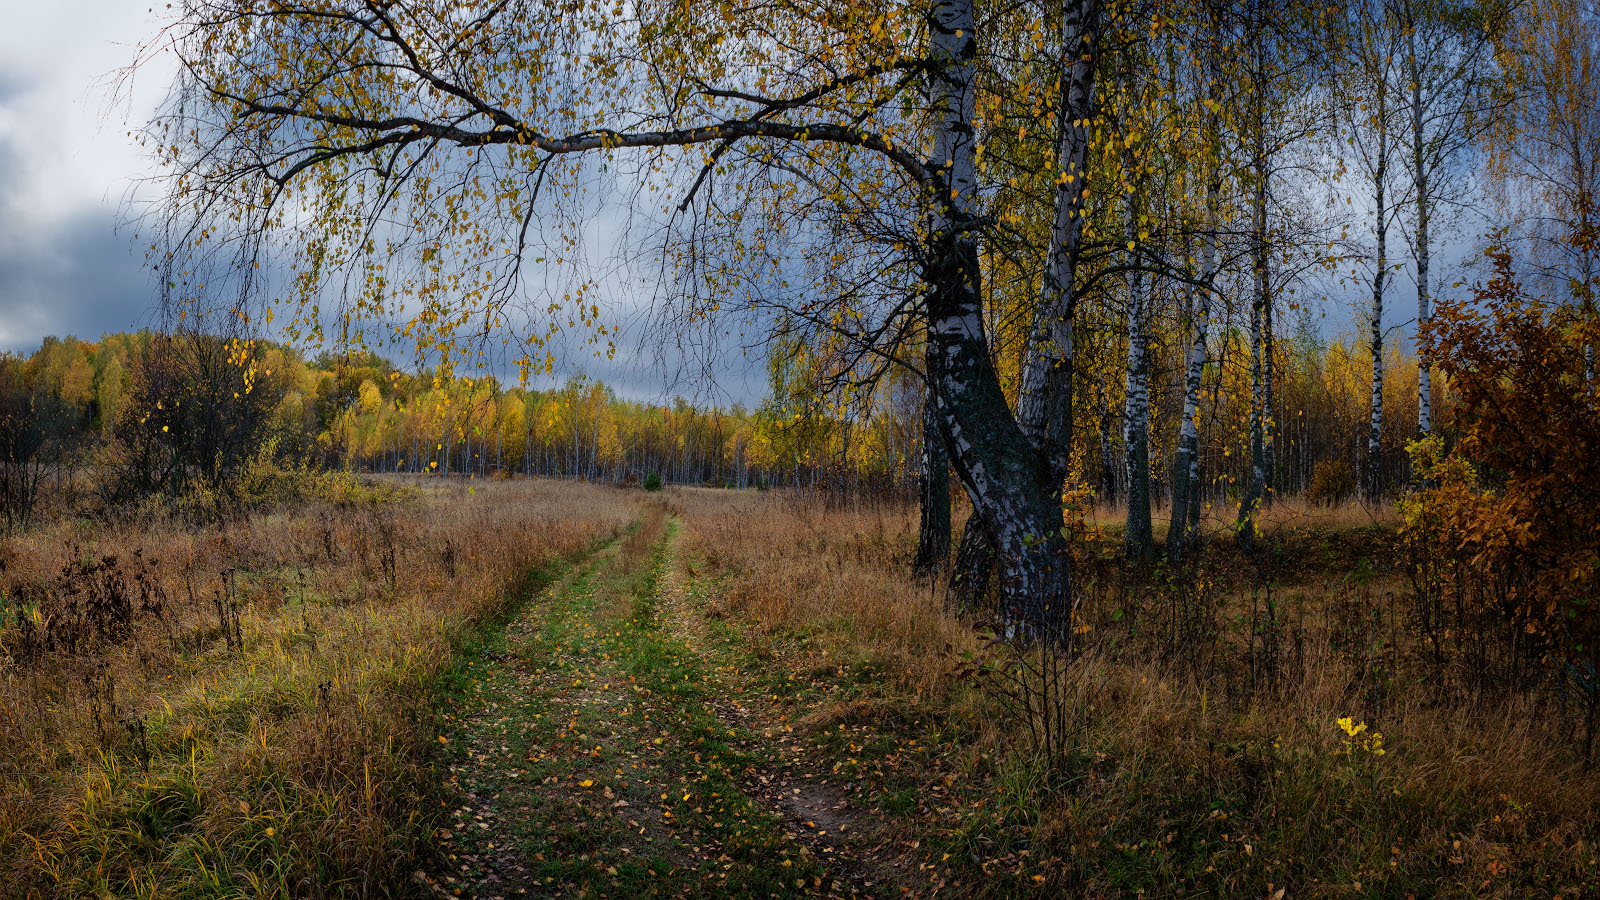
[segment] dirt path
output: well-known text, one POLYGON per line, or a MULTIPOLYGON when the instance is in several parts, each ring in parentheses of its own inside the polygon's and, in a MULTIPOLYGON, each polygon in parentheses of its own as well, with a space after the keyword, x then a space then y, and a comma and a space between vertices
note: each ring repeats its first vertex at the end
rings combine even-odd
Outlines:
POLYGON ((896 854, 888 850, 881 823, 868 811, 857 807, 850 794, 811 764, 787 719, 774 713, 760 675, 746 668, 750 657, 725 646, 726 641, 714 633, 704 614, 706 585, 696 583, 677 559, 679 540, 668 544, 669 565, 663 570, 657 592, 664 627, 701 654, 714 686, 712 706, 719 719, 764 750, 764 767, 747 775, 743 790, 780 819, 792 838, 804 845, 825 870, 830 895, 855 897, 902 896, 915 893, 904 888, 896 854))
POLYGON ((865 854, 866 818, 831 787, 791 771, 765 723, 752 713, 755 686, 716 659, 713 642, 702 640, 672 559, 678 523, 654 509, 631 535, 596 553, 529 603, 469 667, 447 740, 458 751, 449 777, 461 800, 439 838, 446 865, 430 876, 418 875, 443 897, 867 897, 900 895, 885 889, 885 868, 865 854))

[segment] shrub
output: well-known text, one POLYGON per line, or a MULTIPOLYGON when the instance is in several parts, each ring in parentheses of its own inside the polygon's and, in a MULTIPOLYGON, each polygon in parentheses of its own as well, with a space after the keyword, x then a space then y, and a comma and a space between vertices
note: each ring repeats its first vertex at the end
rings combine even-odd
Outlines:
POLYGON ((177 498, 197 486, 223 499, 236 495, 238 477, 263 442, 274 413, 286 390, 281 378, 260 366, 253 342, 200 334, 157 335, 135 363, 129 395, 113 428, 112 466, 115 475, 109 487, 112 499, 125 502, 151 493, 177 498))
POLYGON ((1307 489, 1307 499, 1312 502, 1334 507, 1346 500, 1355 492, 1355 479, 1353 470, 1348 462, 1333 460, 1322 460, 1315 464, 1310 484, 1307 489))
POLYGON ((1454 447, 1436 437, 1410 447, 1416 470, 1427 488, 1404 501, 1403 537, 1412 552, 1419 617, 1440 661, 1452 650, 1471 655, 1468 668, 1477 675, 1521 679, 1530 671, 1552 679, 1564 699, 1578 697, 1583 715, 1585 755, 1592 753, 1600 702, 1596 673, 1600 625, 1600 481, 1593 461, 1600 457, 1600 388, 1585 357, 1600 340, 1600 324, 1570 306, 1554 306, 1526 294, 1511 272, 1510 255, 1491 250, 1495 277, 1476 289, 1473 301, 1444 302, 1422 332, 1422 350, 1445 374, 1460 403, 1454 447), (1490 645, 1499 647, 1499 659, 1485 657, 1490 645))
POLYGON ((0 598, 16 591, 9 612, 13 620, 0 630, 0 654, 12 660, 34 661, 51 652, 77 656, 99 644, 116 643, 127 637, 136 618, 143 614, 161 617, 168 598, 158 577, 158 562, 145 559, 142 550, 135 549, 129 562, 121 562, 116 554, 95 558, 74 545, 66 554, 57 574, 41 583, 19 582, 0 592, 0 598))
POLYGON ((361 479, 351 472, 324 469, 305 461, 283 461, 275 439, 268 439, 244 465, 237 476, 235 498, 239 505, 258 510, 278 508, 287 509, 308 502, 320 502, 339 507, 377 506, 385 503, 413 499, 415 492, 408 486, 361 479))
POLYGON ((643 484, 645 490, 654 492, 662 490, 663 486, 662 480, 659 474, 655 472, 651 472, 647 476, 643 484))
POLYGON ((45 480, 66 462, 66 447, 77 431, 79 423, 75 411, 57 397, 39 392, 23 378, 19 367, 12 358, 0 358, 0 527, 7 529, 26 529, 39 501, 45 480))

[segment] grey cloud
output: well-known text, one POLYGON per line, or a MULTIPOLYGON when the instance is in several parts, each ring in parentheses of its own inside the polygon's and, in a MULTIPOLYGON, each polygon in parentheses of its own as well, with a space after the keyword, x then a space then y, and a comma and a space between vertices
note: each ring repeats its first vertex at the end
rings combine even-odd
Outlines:
POLYGON ((0 64, 0 107, 6 106, 22 95, 29 87, 29 81, 22 73, 0 64))
POLYGON ((142 267, 142 252, 136 252, 131 233, 117 231, 114 215, 102 210, 87 210, 48 233, 35 233, 24 218, 8 214, 0 225, 0 349, 25 352, 36 347, 45 336, 71 334, 91 339, 107 331, 119 331, 148 326, 153 322, 153 293, 150 279, 142 267))

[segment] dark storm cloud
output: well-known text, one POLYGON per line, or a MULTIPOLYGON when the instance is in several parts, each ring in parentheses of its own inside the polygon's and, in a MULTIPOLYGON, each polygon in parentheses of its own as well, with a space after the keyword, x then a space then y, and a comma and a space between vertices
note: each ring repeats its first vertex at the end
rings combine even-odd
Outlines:
POLYGON ((38 20, 27 26, 36 36, 19 42, 0 35, 0 351, 31 352, 47 335, 74 335, 92 340, 104 332, 141 327, 151 322, 151 284, 141 269, 143 251, 135 252, 132 232, 117 230, 116 203, 132 173, 119 125, 104 117, 104 99, 91 85, 128 55, 126 48, 111 44, 112 35, 89 37, 82 20, 34 9, 38 20), (53 28, 75 40, 50 51, 41 49, 40 36, 56 34, 53 28))
POLYGON ((114 214, 91 208, 71 216, 62 225, 42 231, 17 215, 6 215, 0 223, 0 349, 23 352, 36 348, 45 336, 70 334, 91 340, 108 331, 122 331, 150 325, 153 311, 151 281, 142 269, 142 251, 136 253, 131 233, 117 230, 114 214))

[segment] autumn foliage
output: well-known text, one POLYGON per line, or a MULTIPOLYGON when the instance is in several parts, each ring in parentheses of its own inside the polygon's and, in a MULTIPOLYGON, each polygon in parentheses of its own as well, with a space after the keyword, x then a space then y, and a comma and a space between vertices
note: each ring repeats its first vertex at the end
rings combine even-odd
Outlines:
POLYGON ((1448 378, 1460 401, 1451 447, 1438 438, 1412 445, 1415 464, 1427 487, 1406 502, 1405 537, 1419 552, 1421 593, 1432 599, 1423 625, 1439 633, 1473 633, 1472 623, 1499 631, 1511 653, 1502 661, 1511 674, 1525 666, 1534 673, 1550 673, 1585 706, 1585 745, 1592 747, 1597 696, 1595 640, 1600 637, 1600 485, 1594 462, 1600 455, 1600 388, 1586 359, 1600 337, 1600 324, 1573 305, 1555 305, 1526 292, 1514 273, 1510 254, 1492 248, 1493 277, 1474 291, 1474 298, 1444 303, 1423 331, 1423 349, 1448 378))

